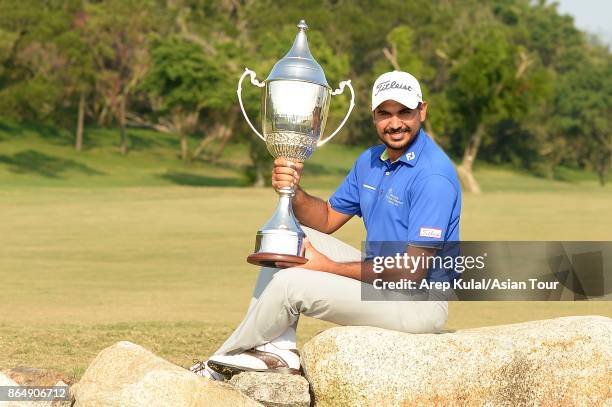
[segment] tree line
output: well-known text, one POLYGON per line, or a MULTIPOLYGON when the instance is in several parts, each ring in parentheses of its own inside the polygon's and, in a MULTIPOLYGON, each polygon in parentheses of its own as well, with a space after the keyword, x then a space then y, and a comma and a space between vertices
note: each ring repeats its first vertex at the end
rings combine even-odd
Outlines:
MULTIPOLYGON (((458 164, 459 175, 467 191, 480 191, 472 172, 476 159, 523 168, 542 176, 552 177, 559 165, 596 171, 603 186, 612 163, 612 58, 609 47, 576 28, 571 17, 560 14, 554 2, 521 0, 406 1, 402 0, 302 0, 291 2, 263 0, 0 0, 0 116, 19 121, 37 121, 75 130, 75 149, 83 149, 85 126, 116 126, 119 130, 118 150, 127 155, 130 147, 128 127, 146 127, 177 135, 178 156, 184 160, 217 159, 227 144, 249 140, 253 180, 262 182, 270 161, 263 145, 252 135, 241 117, 235 94, 237 79, 246 67, 256 71, 261 81, 291 46, 299 19, 306 18, 311 52, 323 67, 331 87, 350 77, 357 93, 356 108, 338 142, 366 146, 376 143, 369 107, 372 82, 379 74, 395 68, 410 72, 421 81, 424 97, 431 105, 425 128, 458 164)), ((349 102, 341 96, 333 98, 327 128, 336 126, 349 102)), ((245 88, 243 96, 252 119, 259 116, 260 91, 245 88)))

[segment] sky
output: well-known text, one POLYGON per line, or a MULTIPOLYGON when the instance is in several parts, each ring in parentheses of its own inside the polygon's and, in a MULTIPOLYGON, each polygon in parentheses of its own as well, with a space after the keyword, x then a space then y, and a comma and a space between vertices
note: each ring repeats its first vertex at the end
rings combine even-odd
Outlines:
POLYGON ((574 17, 575 25, 580 29, 599 36, 605 43, 612 46, 612 0, 555 0, 559 4, 558 9, 561 14, 568 14, 574 17))

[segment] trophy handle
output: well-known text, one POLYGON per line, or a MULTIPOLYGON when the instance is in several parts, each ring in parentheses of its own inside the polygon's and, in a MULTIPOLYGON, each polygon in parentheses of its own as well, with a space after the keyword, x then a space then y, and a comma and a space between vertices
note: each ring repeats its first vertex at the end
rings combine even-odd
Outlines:
POLYGON ((350 90, 351 94, 351 98, 349 107, 347 112, 344 118, 336 130, 330 135, 326 138, 317 142, 317 148, 323 145, 333 138, 340 130, 344 125, 351 113, 355 105, 354 100, 355 96, 353 88, 351 84, 351 80, 347 80, 339 83, 339 88, 333 91, 331 94, 333 96, 343 93, 345 87, 347 86, 350 90))
POLYGON ((245 117, 246 121, 250 127, 260 139, 261 139, 265 142, 265 138, 261 135, 259 131, 257 131, 251 122, 244 108, 243 103, 241 97, 242 87, 242 83, 244 79, 247 75, 250 75, 250 83, 258 87, 264 87, 266 83, 259 82, 256 78, 256 73, 246 67, 244 72, 241 76, 238 83, 237 92, 240 107, 244 117, 245 117))

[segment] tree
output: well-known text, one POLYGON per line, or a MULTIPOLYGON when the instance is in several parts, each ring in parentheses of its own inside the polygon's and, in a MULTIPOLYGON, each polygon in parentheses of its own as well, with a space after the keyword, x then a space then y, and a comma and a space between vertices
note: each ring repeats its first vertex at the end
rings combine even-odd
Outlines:
POLYGON ((144 76, 148 68, 149 58, 147 41, 150 34, 157 26, 158 16, 154 13, 155 7, 153 0, 109 0, 99 3, 86 3, 85 11, 90 17, 90 21, 83 30, 88 45, 94 54, 95 68, 97 72, 96 91, 102 98, 101 102, 98 107, 98 124, 105 122, 109 113, 114 119, 119 128, 120 134, 120 150, 123 155, 128 153, 128 140, 126 132, 127 112, 130 96, 144 76))
POLYGON ((181 148, 181 158, 185 161, 189 159, 188 146, 188 134, 194 131, 197 125, 200 114, 203 109, 216 110, 225 109, 231 104, 233 93, 233 84, 214 58, 208 58, 197 44, 175 37, 157 40, 153 45, 151 53, 152 57, 152 65, 142 84, 141 89, 148 91, 153 100, 152 106, 159 119, 173 132, 179 136, 181 148))
POLYGON ((563 116, 562 127, 577 160, 583 161, 585 166, 596 170, 601 186, 605 184, 607 174, 612 164, 612 92, 612 58, 606 48, 592 47, 588 59, 584 59, 581 66, 567 75, 557 101, 560 116, 563 116))
MULTIPOLYGON (((425 100, 430 104, 425 128, 459 165, 458 169, 467 191, 480 189, 472 173, 476 159, 522 167, 541 175, 554 176, 557 165, 594 169, 603 183, 610 164, 608 69, 610 49, 594 43, 576 28, 571 17, 559 14, 555 3, 542 0, 495 0, 484 3, 480 0, 415 2, 400 0, 313 1, 299 0, 288 3, 275 0, 244 1, 176 0, 107 0, 103 1, 65 0, 5 0, 0 3, 0 112, 14 120, 44 122, 73 129, 76 120, 75 149, 83 147, 83 125, 90 117, 100 125, 111 124, 119 129, 121 152, 128 152, 127 124, 144 125, 179 134, 182 159, 203 157, 216 162, 229 142, 247 142, 253 163, 248 172, 252 180, 265 180, 271 157, 241 119, 234 92, 236 82, 246 66, 258 72, 261 81, 289 48, 296 33, 295 23, 304 17, 310 25, 308 36, 312 53, 325 70, 329 84, 335 88, 340 80, 351 79, 356 92, 356 107, 345 131, 334 141, 365 145, 375 144, 369 108, 371 85, 378 74, 394 68, 409 71, 420 80, 425 100), (189 151, 188 141, 194 133, 202 134, 198 145, 189 151), (580 92, 581 102, 571 103, 580 92)), ((245 86, 243 96, 252 121, 259 124, 261 90, 245 86)), ((346 112, 348 97, 333 97, 326 132, 327 135, 346 112)))
POLYGON ((34 120, 43 121, 55 119, 54 115, 60 107, 63 95, 62 73, 66 65, 66 60, 53 40, 70 29, 70 8, 73 2, 60 3, 51 2, 42 8, 38 2, 31 0, 19 1, 7 0, 0 3, 0 76, 0 110, 4 116, 9 116, 18 120, 34 120))
POLYGON ((511 37, 509 29, 500 24, 499 20, 488 10, 480 10, 473 14, 465 14, 471 11, 465 9, 463 16, 458 16, 455 23, 459 28, 454 32, 455 40, 448 48, 447 54, 451 63, 448 80, 445 90, 447 100, 453 102, 448 112, 454 116, 454 125, 453 144, 462 151, 461 162, 457 169, 461 181, 466 191, 478 193, 480 188, 473 174, 473 166, 482 143, 492 143, 500 134, 491 132, 497 124, 507 121, 522 123, 526 112, 538 104, 544 95, 538 84, 545 72, 537 68, 536 60, 527 48, 508 41, 511 37))
POLYGON ((66 67, 62 73, 65 92, 65 97, 68 99, 78 98, 75 138, 75 149, 80 152, 83 147, 83 136, 87 101, 87 97, 92 95, 96 79, 96 74, 94 56, 92 49, 87 42, 86 31, 90 18, 84 10, 82 5, 77 4, 74 9, 70 10, 72 18, 71 29, 64 32, 54 41, 66 59, 66 67))
POLYGON ((244 53, 243 41, 240 37, 244 23, 241 17, 242 4, 235 2, 210 2, 205 0, 183 1, 178 0, 172 3, 170 8, 174 13, 173 24, 176 37, 199 48, 199 52, 204 56, 206 64, 212 67, 210 74, 217 79, 209 79, 216 83, 206 91, 219 94, 211 95, 210 103, 205 101, 199 116, 198 129, 202 134, 201 140, 192 153, 190 159, 194 160, 207 152, 207 148, 218 141, 217 150, 209 157, 213 162, 218 160, 227 144, 234 134, 238 123, 239 110, 234 96, 235 82, 241 71, 237 62, 244 53))

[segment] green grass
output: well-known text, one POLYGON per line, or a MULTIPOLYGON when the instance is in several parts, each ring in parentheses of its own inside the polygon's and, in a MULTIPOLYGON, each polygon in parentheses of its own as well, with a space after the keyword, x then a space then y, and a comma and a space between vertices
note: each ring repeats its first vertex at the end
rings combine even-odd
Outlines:
MULTIPOLYGON (((132 340, 185 367, 193 357, 203 357, 215 350, 239 322, 247 306, 257 271, 244 260, 253 248, 255 230, 267 220, 277 200, 272 189, 238 188, 245 182, 240 166, 248 163, 245 145, 232 146, 223 157, 223 166, 201 162, 185 165, 176 159, 176 141, 172 136, 149 132, 134 132, 130 135, 145 138, 126 158, 119 155, 113 145, 118 138, 115 132, 103 130, 88 133, 93 146, 80 154, 71 150, 69 135, 55 136, 52 129, 3 126, 0 130, 0 275, 2 287, 0 322, 0 370, 19 365, 57 369, 79 378, 98 351, 120 340, 132 340), (184 174, 179 177, 163 176, 175 173, 184 174)), ((612 240, 612 187, 600 188, 593 177, 567 182, 545 180, 505 169, 481 166, 477 174, 485 192, 478 196, 465 196, 462 223, 463 240, 612 240)), ((486 302, 480 303, 451 303, 448 329, 454 329, 571 315, 591 314, 612 315, 612 303, 600 302, 566 303, 486 302)), ((308 162, 303 185, 315 194, 326 198, 342 178, 360 150, 330 143, 308 162)), ((353 219, 335 235, 357 247, 365 234, 359 219, 353 219)), ((300 344, 331 324, 303 317, 298 334, 300 344)))
POLYGON ((217 186, 228 185, 238 186, 247 183, 241 171, 233 167, 214 166, 204 162, 185 164, 178 159, 178 138, 172 135, 143 130, 128 130, 131 147, 129 154, 125 157, 117 152, 118 135, 116 131, 104 129, 91 129, 86 132, 85 151, 76 152, 72 147, 71 135, 60 131, 53 136, 41 137, 39 128, 16 127, 15 129, 0 136, 0 181, 5 187, 42 186, 68 186, 85 187, 175 185, 217 186))
MULTIPOLYGON (((0 183, 4 188, 17 187, 96 187, 181 185, 202 187, 211 186, 248 186, 244 168, 250 165, 247 142, 229 145, 217 164, 213 165, 210 160, 201 159, 185 163, 178 158, 178 138, 174 135, 145 130, 128 130, 131 151, 125 156, 118 153, 118 131, 107 129, 87 129, 84 152, 77 152, 72 147, 72 136, 69 132, 38 126, 34 127, 11 125, 0 121, 0 183)), ((335 145, 330 143, 310 160, 307 172, 310 184, 325 188, 332 188, 345 173, 361 150, 355 147, 335 145)), ((193 137, 190 141, 192 150, 199 141, 193 137)), ((218 145, 212 144, 208 151, 216 151, 218 145)))
MULTIPOLYGON (((174 135, 145 130, 129 129, 130 151, 125 157, 118 153, 118 135, 116 129, 86 129, 84 151, 78 152, 73 149, 73 136, 70 132, 42 126, 15 125, 0 120, 0 184, 4 188, 33 186, 95 188, 100 187, 181 185, 186 186, 248 186, 244 170, 250 163, 247 143, 231 144, 225 150, 218 164, 213 165, 210 160, 200 159, 190 163, 184 163, 178 159, 178 138, 174 135)), ((536 177, 528 173, 509 168, 477 163, 475 174, 485 192, 515 192, 574 191, 599 193, 603 190, 610 190, 610 185, 602 189, 598 184, 595 174, 566 168, 557 169, 557 175, 562 180, 552 180, 536 177)), ((308 160, 304 176, 304 186, 310 188, 333 189, 346 174, 363 148, 342 145, 332 142, 320 149, 308 160)), ((192 149, 199 140, 192 138, 190 142, 192 149)), ((217 146, 213 144, 209 150, 214 151, 217 146)), ((377 144, 374 135, 371 144, 377 144)))

